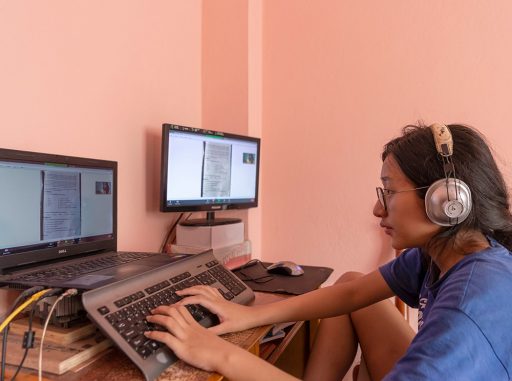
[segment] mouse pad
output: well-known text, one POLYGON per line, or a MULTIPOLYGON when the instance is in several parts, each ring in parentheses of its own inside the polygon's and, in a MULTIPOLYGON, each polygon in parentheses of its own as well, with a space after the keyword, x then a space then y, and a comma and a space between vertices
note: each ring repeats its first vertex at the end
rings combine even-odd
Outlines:
POLYGON ((232 270, 235 274, 239 278, 255 291, 278 293, 283 293, 295 295, 300 295, 319 288, 322 283, 325 282, 333 271, 333 269, 327 267, 307 266, 300 266, 304 269, 304 274, 300 276, 293 276, 268 273, 266 269, 271 263, 256 261, 258 262, 251 262, 237 269, 232 270))

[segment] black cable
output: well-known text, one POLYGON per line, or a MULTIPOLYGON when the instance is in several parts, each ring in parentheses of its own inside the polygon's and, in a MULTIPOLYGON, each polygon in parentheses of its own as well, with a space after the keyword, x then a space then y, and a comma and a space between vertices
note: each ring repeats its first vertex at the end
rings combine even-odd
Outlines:
MULTIPOLYGON (((174 221, 167 234, 160 250, 161 253, 165 253, 165 250, 168 244, 171 237, 176 231, 176 228, 179 223, 184 220, 186 221, 187 220, 191 217, 192 213, 189 213, 184 219, 184 213, 180 213, 180 214, 176 220, 174 221)), ((174 243, 176 235, 174 234, 174 236, 170 243, 174 243)))
POLYGON ((6 358, 6 354, 7 338, 9 331, 9 325, 7 325, 4 329, 3 333, 2 346, 2 352, 1 367, 0 380, 3 381, 5 380, 5 372, 6 358))
MULTIPOLYGON (((35 294, 45 289, 43 286, 35 286, 23 291, 17 298, 5 316, 9 316, 16 308, 21 302, 35 294)), ((7 342, 7 338, 9 331, 9 324, 4 328, 2 341, 1 364, 0 377, 0 381, 5 381, 6 352, 7 342)))
POLYGON ((0 320, 2 320, 6 317, 10 315, 19 304, 24 300, 38 292, 43 290, 45 288, 42 286, 34 286, 34 287, 24 290, 17 298, 13 303, 11 307, 8 311, 8 312, 4 314, 0 320))
MULTIPOLYGON (((32 323, 36 305, 38 301, 51 296, 62 293, 64 289, 56 288, 49 291, 33 303, 29 319, 29 327, 24 338, 25 346, 25 352, 19 366, 11 380, 14 380, 21 368, 26 358, 29 348, 32 348, 34 338, 32 330, 32 323)), ((14 303, 9 314, 18 306, 21 301, 44 289, 45 287, 37 286, 27 290, 20 294, 14 303)), ((6 353, 7 343, 7 339, 10 324, 8 324, 4 330, 2 353, 2 369, 1 380, 4 381, 5 377, 6 353)))
POLYGON ((180 214, 173 223, 168 232, 165 238, 160 251, 163 253, 164 253, 169 239, 172 233, 175 229, 177 225, 180 221, 183 216, 184 213, 180 213, 180 214))
MULTIPOLYGON (((33 348, 33 344, 35 337, 33 334, 32 329, 33 319, 37 303, 34 303, 32 307, 30 315, 29 314, 28 330, 25 334, 23 341, 25 345, 25 350, 22 358, 14 374, 11 379, 11 381, 14 381, 22 367, 28 354, 29 349, 33 348)), ((40 300, 44 298, 47 296, 43 296, 40 300)))
POLYGON ((47 292, 38 299, 37 302, 38 302, 46 298, 53 296, 62 294, 64 290, 61 288, 52 288, 51 290, 47 292))
POLYGON ((29 349, 33 348, 35 338, 35 334, 32 330, 33 320, 38 302, 44 299, 58 294, 62 294, 64 290, 61 288, 55 288, 41 296, 33 305, 29 317, 28 325, 28 329, 25 333, 22 344, 25 348, 24 353, 19 365, 11 379, 11 381, 14 381, 16 377, 21 369, 25 361, 28 354, 29 349))

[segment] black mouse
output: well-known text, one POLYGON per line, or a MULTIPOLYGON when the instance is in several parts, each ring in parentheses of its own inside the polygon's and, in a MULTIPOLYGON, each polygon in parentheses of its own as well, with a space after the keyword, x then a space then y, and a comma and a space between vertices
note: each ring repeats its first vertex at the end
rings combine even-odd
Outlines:
POLYGON ((285 275, 295 276, 299 276, 304 274, 304 270, 301 266, 291 261, 279 261, 267 267, 267 271, 270 273, 285 275))

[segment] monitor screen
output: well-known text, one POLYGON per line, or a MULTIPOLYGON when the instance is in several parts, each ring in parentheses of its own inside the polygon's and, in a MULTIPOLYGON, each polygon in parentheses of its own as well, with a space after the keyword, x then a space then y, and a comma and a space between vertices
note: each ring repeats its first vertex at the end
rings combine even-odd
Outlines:
POLYGON ((0 269, 6 261, 18 265, 28 262, 82 253, 88 251, 103 249, 116 249, 116 188, 117 162, 22 151, 0 149, 0 227, 0 269))
MULTIPOLYGON (((161 204, 161 210, 165 212, 207 211, 212 212, 220 210, 249 208, 258 206, 258 187, 259 165, 260 139, 251 137, 169 124, 163 124, 162 149, 161 204)), ((229 223, 226 219, 215 223, 229 223)), ((208 214, 209 219, 213 219, 213 214, 208 214)))

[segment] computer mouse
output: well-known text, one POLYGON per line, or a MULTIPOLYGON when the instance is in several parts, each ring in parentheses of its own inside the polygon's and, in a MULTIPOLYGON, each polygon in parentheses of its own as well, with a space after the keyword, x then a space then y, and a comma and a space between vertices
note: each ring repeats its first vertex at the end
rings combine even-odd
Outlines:
POLYGON ((303 268, 299 265, 291 261, 279 261, 267 267, 267 271, 270 273, 285 275, 295 276, 299 276, 305 273, 304 272, 303 268))

